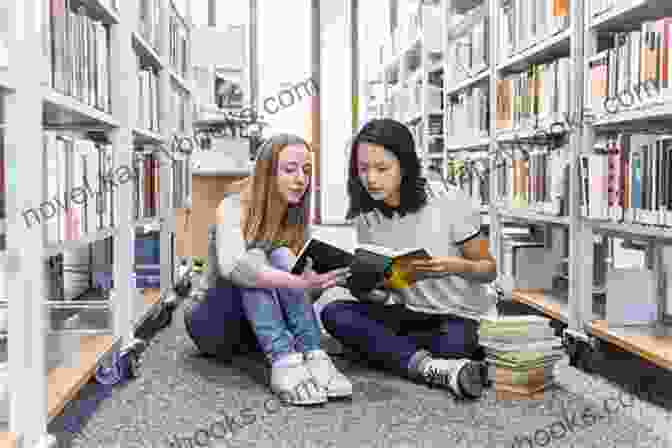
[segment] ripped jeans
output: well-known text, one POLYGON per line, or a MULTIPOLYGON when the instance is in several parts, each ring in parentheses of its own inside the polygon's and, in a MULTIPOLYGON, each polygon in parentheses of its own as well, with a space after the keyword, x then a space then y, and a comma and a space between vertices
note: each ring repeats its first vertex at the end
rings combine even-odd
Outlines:
MULTIPOLYGON (((258 343, 268 360, 272 363, 291 353, 298 352, 304 353, 310 351, 320 349, 320 340, 321 332, 313 306, 303 289, 283 288, 241 288, 243 310, 256 336, 258 343)), ((271 264, 274 268, 289 272, 293 258, 291 253, 285 246, 272 251, 269 256, 271 264)))

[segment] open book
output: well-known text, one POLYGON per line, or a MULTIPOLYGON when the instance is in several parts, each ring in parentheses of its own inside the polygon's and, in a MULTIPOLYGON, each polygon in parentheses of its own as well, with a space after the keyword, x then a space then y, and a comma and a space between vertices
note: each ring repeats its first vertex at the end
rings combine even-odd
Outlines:
POLYGON ((292 274, 300 274, 305 268, 308 257, 313 260, 313 270, 318 273, 324 273, 337 268, 350 267, 353 281, 363 288, 373 288, 385 279, 398 275, 404 270, 403 265, 413 260, 432 257, 425 249, 393 249, 372 245, 360 245, 355 249, 354 254, 349 251, 315 238, 311 238, 304 246, 299 254, 296 262, 291 270, 292 274))
POLYGON ((395 249, 369 244, 363 244, 355 248, 355 253, 346 250, 316 238, 311 238, 303 247, 291 270, 292 274, 300 274, 305 268, 309 257, 313 262, 313 271, 322 274, 331 270, 360 264, 364 263, 374 265, 388 271, 394 265, 402 265, 407 262, 421 258, 430 258, 429 253, 424 249, 395 249))

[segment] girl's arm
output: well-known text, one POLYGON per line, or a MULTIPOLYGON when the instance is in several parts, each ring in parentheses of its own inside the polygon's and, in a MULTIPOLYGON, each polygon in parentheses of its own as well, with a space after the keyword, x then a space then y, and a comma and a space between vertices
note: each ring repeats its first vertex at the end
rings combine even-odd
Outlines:
MULTIPOLYGON (((352 295, 362 302, 378 303, 383 304, 387 302, 390 298, 392 291, 388 289, 385 282, 381 287, 366 291, 356 290, 351 289, 350 291, 352 295)), ((368 225, 366 224, 362 215, 359 215, 355 220, 356 240, 358 244, 374 244, 371 237, 368 225)))
POLYGON ((237 286, 248 288, 305 288, 308 284, 304 278, 273 268, 263 250, 258 248, 247 250, 242 234, 240 223, 241 211, 239 200, 232 196, 227 196, 222 201, 217 210, 217 219, 215 241, 217 264, 221 276, 228 279, 237 286))

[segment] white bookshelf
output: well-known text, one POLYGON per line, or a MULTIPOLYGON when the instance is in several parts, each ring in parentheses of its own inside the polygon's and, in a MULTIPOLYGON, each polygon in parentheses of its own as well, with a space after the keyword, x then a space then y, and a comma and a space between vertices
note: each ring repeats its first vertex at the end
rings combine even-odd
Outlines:
POLYGON ((134 326, 159 297, 159 290, 138 291, 133 281, 135 231, 139 227, 160 231, 161 289, 171 288, 173 266, 171 240, 175 218, 171 161, 157 145, 169 145, 174 136, 191 136, 191 73, 187 48, 184 67, 173 67, 170 56, 169 15, 177 15, 185 27, 186 41, 190 40, 191 19, 188 7, 185 17, 180 16, 170 0, 158 0, 157 26, 151 31, 159 38, 148 40, 140 30, 140 2, 112 2, 108 0, 82 0, 87 15, 109 27, 109 94, 111 109, 106 112, 51 87, 44 73, 50 65, 43 54, 44 25, 50 14, 47 0, 12 1, 4 11, 9 14, 8 67, 0 68, 0 100, 6 105, 4 121, 7 183, 7 251, 0 254, 7 284, 4 308, 8 308, 8 376, 9 402, 8 423, 0 425, 0 447, 49 446, 50 440, 46 427, 92 376, 100 360, 132 341, 134 326), (111 143, 114 167, 133 166, 134 147, 153 144, 161 158, 159 196, 160 207, 153 218, 133 218, 133 182, 120 183, 115 190, 114 212, 115 227, 87 232, 78 239, 55 244, 47 243, 44 225, 27 226, 21 215, 21 210, 42 203, 46 179, 34 174, 44 172, 42 130, 56 131, 77 139, 89 131, 102 131, 111 143), (92 301, 54 301, 46 297, 47 271, 41 268, 49 257, 72 251, 111 237, 113 241, 113 292, 108 300, 99 300, 94 308, 101 308, 105 323, 98 328, 76 328, 66 331, 49 323, 56 309, 91 311, 92 301), (160 128, 151 130, 138 126, 138 59, 158 72, 158 113, 160 128), (184 120, 179 120, 170 108, 172 90, 180 91, 186 102, 184 120))
MULTIPOLYGON (((475 135, 471 132, 445 136, 444 159, 467 160, 484 151, 490 154, 490 197, 489 212, 491 248, 498 260, 498 271, 502 272, 503 225, 507 223, 539 224, 548 232, 567 231, 569 244, 568 291, 564 294, 544 290, 513 291, 512 297, 566 324, 569 345, 595 348, 600 340, 606 340, 666 368, 672 368, 672 340, 669 336, 672 320, 672 298, 664 290, 664 262, 653 262, 655 254, 672 241, 672 228, 658 225, 631 224, 612 220, 589 219, 581 215, 578 167, 579 155, 591 150, 597 138, 609 132, 672 134, 672 96, 667 93, 611 115, 597 114, 590 107, 590 75, 588 62, 595 56, 599 35, 636 29, 643 21, 672 16, 672 6, 667 2, 652 0, 596 0, 591 2, 550 0, 544 6, 537 1, 534 8, 524 8, 528 23, 535 22, 536 35, 522 36, 511 51, 504 51, 501 38, 505 25, 501 1, 441 0, 445 119, 444 134, 449 130, 449 97, 479 85, 487 85, 489 89, 490 122, 488 135, 475 135), (544 65, 559 58, 567 58, 569 70, 563 81, 569 86, 561 106, 535 126, 548 132, 552 121, 564 122, 567 117, 578 125, 567 133, 565 145, 560 147, 569 173, 564 210, 560 213, 529 205, 527 199, 521 201, 497 196, 496 156, 520 158, 526 152, 511 145, 515 142, 523 144, 523 150, 539 131, 532 125, 513 124, 509 129, 503 129, 498 121, 497 86, 506 76, 524 71, 532 64, 544 65), (594 239, 601 235, 648 243, 647 257, 658 284, 656 320, 651 325, 622 328, 607 325, 604 311, 596 309, 593 294, 597 289, 593 279, 594 239), (470 32, 484 14, 489 17, 489 64, 455 77, 455 58, 451 56, 451 45, 470 32), (551 21, 533 20, 532 14, 548 13, 554 5, 557 11, 565 10, 569 19, 569 26, 553 28, 551 21), (591 13, 591 5, 603 4, 603 11, 591 13)), ((394 86, 388 88, 372 112, 402 121, 410 109, 401 97, 405 76, 401 51, 409 47, 400 40, 400 31, 387 37, 382 47, 378 81, 397 80, 394 86)), ((526 0, 513 0, 512 5, 520 5, 526 0)))
POLYGON ((443 151, 431 152, 430 145, 435 141, 443 138, 442 133, 430 130, 430 118, 442 120, 443 110, 441 99, 443 95, 443 86, 430 82, 430 77, 443 71, 443 50, 441 45, 442 25, 439 4, 430 4, 416 0, 399 1, 398 27, 380 46, 380 66, 378 78, 367 82, 368 95, 374 97, 374 101, 368 104, 368 117, 385 116, 393 118, 408 125, 413 131, 418 151, 422 156, 423 162, 444 157, 443 151))

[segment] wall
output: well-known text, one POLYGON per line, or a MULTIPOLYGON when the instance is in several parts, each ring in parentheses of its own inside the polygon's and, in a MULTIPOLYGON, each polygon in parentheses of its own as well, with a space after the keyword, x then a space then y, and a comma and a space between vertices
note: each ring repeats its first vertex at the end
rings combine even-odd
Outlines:
POLYGON ((215 223, 215 212, 223 197, 226 187, 233 182, 241 179, 245 176, 203 176, 193 175, 192 208, 190 215, 184 208, 176 211, 176 228, 175 249, 177 257, 185 257, 194 256, 207 257, 208 253, 207 247, 208 241, 208 226, 215 223))

